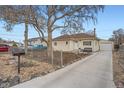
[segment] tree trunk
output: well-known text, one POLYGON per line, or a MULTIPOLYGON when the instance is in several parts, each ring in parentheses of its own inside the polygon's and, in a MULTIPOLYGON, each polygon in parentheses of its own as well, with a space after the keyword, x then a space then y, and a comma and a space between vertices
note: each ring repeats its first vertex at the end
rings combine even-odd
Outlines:
POLYGON ((100 39, 98 42, 99 50, 100 52, 100 39))
POLYGON ((52 32, 50 31, 48 31, 48 46, 47 50, 48 58, 48 63, 51 63, 52 65, 52 56, 53 55, 52 51, 53 53, 52 48, 52 32))
POLYGON ((25 33, 24 31, 25 35, 24 33, 25 41, 25 52, 27 55, 28 49, 28 21, 26 19, 25 26, 25 33))

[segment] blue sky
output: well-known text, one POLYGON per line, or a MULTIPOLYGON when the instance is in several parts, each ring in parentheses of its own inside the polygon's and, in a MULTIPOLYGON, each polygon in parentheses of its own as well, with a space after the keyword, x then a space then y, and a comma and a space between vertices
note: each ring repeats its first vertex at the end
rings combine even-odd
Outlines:
MULTIPOLYGON (((97 19, 98 17, 98 23, 94 26, 95 25, 91 22, 87 24, 87 22, 84 26, 84 28, 87 30, 85 31, 89 30, 94 29, 92 28, 96 27, 96 32, 98 37, 102 39, 107 39, 111 37, 113 30, 115 30, 119 28, 124 28, 124 6, 118 6, 120 5, 116 6, 117 5, 113 6, 105 6, 104 12, 102 13, 103 12, 98 13, 97 19)), ((6 32, 3 28, 3 24, 0 24, 0 37, 7 40, 16 40, 14 41, 22 42, 24 39, 24 34, 23 36, 24 29, 24 25, 15 26, 12 32, 6 32)), ((36 37, 38 36, 37 32, 32 28, 29 28, 29 38, 36 37)), ((60 31, 56 31, 53 33, 53 37, 56 37, 60 35, 60 31)))

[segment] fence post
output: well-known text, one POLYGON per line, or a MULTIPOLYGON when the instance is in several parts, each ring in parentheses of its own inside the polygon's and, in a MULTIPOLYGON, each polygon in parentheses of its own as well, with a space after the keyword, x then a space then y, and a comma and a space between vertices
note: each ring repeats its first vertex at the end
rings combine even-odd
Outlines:
POLYGON ((17 63, 18 70, 18 74, 17 72, 18 76, 18 83, 20 83, 20 55, 16 56, 18 57, 18 65, 17 63))
POLYGON ((64 67, 63 62, 63 51, 61 49, 61 67, 64 67))
POLYGON ((20 54, 18 57, 18 74, 20 74, 20 54))

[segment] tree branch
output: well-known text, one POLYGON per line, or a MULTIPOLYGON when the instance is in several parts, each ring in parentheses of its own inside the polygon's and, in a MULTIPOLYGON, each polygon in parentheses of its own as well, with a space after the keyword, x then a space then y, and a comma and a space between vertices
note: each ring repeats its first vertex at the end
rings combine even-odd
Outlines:
POLYGON ((66 16, 70 16, 74 14, 74 13, 79 11, 82 7, 80 5, 80 7, 70 12, 68 12, 57 18, 55 19, 58 20, 64 18, 66 16))
MULTIPOLYGON (((68 12, 57 18, 55 14, 54 13, 55 18, 51 25, 52 27, 56 21, 65 17, 66 16, 70 16, 74 14, 75 12, 79 11, 82 7, 80 5, 80 7, 70 12, 68 12)), ((61 27, 60 26, 60 28, 61 28, 61 27)))
POLYGON ((42 44, 43 40, 48 46, 48 43, 46 39, 45 41, 44 33, 40 30, 38 29, 36 25, 33 25, 35 29, 38 33, 41 39, 40 40, 42 44), (41 37, 41 35, 42 35, 42 36, 41 37))
POLYGON ((53 28, 52 31, 56 30, 57 29, 68 27, 69 26, 57 26, 53 28))

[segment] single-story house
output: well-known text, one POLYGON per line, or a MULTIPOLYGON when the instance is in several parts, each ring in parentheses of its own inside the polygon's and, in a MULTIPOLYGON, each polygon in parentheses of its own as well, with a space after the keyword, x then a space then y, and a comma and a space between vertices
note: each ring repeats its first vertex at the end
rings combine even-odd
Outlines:
MULTIPOLYGON (((44 42, 41 43, 40 37, 34 37, 36 38, 32 38, 28 39, 28 45, 33 45, 31 46, 37 45, 41 45, 46 46, 48 45, 44 42)), ((45 37, 45 39, 46 39, 46 38, 45 37)))
MULTIPOLYGON (((80 34, 65 35, 60 36, 53 39, 53 49, 56 51, 62 51, 60 50, 65 51, 71 51, 87 48, 91 48, 93 52, 98 51, 99 51, 99 41, 97 37, 96 39, 96 35, 94 35, 96 34, 92 35, 85 33, 78 33, 80 34)), ((95 30, 94 32, 95 33, 95 30)))

